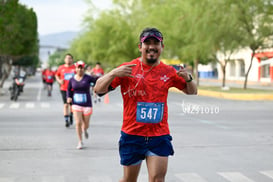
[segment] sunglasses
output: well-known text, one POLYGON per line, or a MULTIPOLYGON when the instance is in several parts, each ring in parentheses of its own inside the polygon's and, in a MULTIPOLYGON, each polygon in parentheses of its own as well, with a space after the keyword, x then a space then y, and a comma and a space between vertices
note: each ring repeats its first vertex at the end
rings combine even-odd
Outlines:
POLYGON ((142 37, 152 36, 156 36, 163 39, 163 37, 161 33, 159 32, 154 31, 151 31, 143 33, 142 37))
POLYGON ((141 37, 141 42, 142 42, 148 37, 154 37, 161 41, 163 40, 163 37, 161 33, 156 31, 151 31, 143 33, 143 35, 141 37))

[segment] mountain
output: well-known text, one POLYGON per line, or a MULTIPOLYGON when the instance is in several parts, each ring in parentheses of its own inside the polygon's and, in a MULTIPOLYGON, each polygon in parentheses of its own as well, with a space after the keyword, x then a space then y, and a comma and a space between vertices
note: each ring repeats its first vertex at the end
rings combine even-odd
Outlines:
POLYGON ((41 35, 39 37, 40 41, 40 45, 41 47, 46 46, 51 46, 61 48, 68 48, 73 39, 76 38, 79 33, 80 32, 67 31, 65 32, 60 32, 51 34, 41 35))
POLYGON ((51 34, 43 35, 39 36, 40 42, 39 57, 40 59, 43 63, 42 67, 46 67, 46 62, 47 62, 50 55, 54 53, 57 49, 67 49, 72 41, 72 40, 78 36, 79 32, 76 32, 69 31, 65 32, 60 32, 51 34))

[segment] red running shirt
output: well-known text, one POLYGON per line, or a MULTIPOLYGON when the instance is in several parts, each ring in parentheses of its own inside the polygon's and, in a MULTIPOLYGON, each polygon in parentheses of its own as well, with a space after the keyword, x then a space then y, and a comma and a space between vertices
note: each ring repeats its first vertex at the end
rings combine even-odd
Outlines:
POLYGON ((168 122, 168 110, 167 103, 168 89, 171 87, 175 87, 181 90, 186 87, 186 83, 184 79, 176 75, 176 71, 173 67, 160 62, 160 64, 154 67, 149 66, 142 63, 139 58, 127 63, 121 65, 132 64, 136 64, 136 66, 132 67, 132 75, 134 75, 134 78, 128 77, 117 77, 111 82, 111 87, 115 88, 120 85, 121 87, 121 92, 123 99, 124 103, 123 124, 121 130, 127 134, 143 136, 159 136, 163 135, 170 134, 168 122))
POLYGON ((68 85, 70 78, 72 78, 75 74, 76 73, 75 69, 75 65, 74 64, 72 65, 68 67, 67 67, 64 65, 59 66, 58 71, 57 69, 56 75, 60 77, 60 79, 64 80, 64 83, 60 86, 60 90, 65 91, 67 90, 68 85))
POLYGON ((47 69, 44 74, 45 76, 45 81, 48 83, 53 83, 54 81, 55 72, 51 70, 49 70, 47 69))
POLYGON ((104 74, 104 70, 101 68, 93 68, 92 71, 94 74, 95 75, 99 77, 103 76, 104 74))
POLYGON ((48 69, 44 69, 42 72, 42 80, 45 81, 46 79, 45 73, 47 70, 48 69))

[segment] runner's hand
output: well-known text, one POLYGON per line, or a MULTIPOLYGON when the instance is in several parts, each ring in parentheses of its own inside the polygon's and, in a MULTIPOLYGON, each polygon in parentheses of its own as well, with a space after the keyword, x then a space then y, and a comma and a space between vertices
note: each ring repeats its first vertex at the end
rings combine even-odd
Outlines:
POLYGON ((67 99, 67 103, 72 103, 72 98, 68 97, 67 99))
POLYGON ((189 80, 190 79, 189 74, 185 68, 181 66, 181 68, 178 72, 177 70, 177 75, 181 77, 185 80, 189 80))
POLYGON ((135 64, 131 64, 127 65, 124 65, 117 68, 113 70, 114 75, 118 77, 134 77, 132 74, 132 67, 137 65, 135 64))
POLYGON ((64 80, 61 79, 59 80, 58 81, 60 85, 64 84, 64 80))

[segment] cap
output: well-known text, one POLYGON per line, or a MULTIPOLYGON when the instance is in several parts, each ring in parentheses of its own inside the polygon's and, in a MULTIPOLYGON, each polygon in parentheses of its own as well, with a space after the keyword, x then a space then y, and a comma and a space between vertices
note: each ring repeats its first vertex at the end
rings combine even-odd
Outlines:
POLYGON ((140 36, 140 41, 141 43, 145 41, 148 38, 154 37, 155 38, 159 41, 161 42, 163 41, 163 37, 161 33, 158 29, 154 28, 147 28, 143 30, 140 36))
POLYGON ((82 66, 84 68, 85 67, 85 63, 81 60, 79 62, 78 60, 75 64, 76 67, 82 66))

